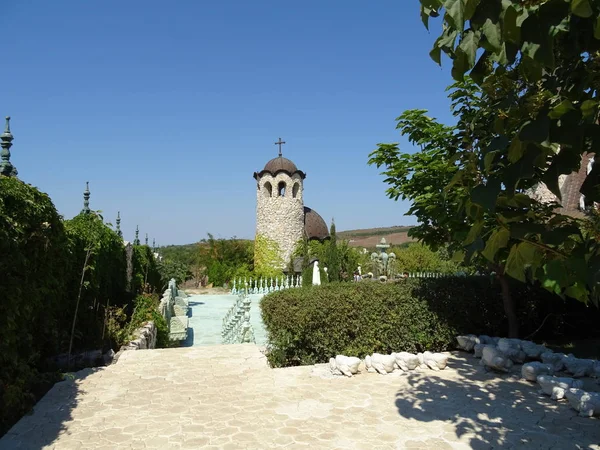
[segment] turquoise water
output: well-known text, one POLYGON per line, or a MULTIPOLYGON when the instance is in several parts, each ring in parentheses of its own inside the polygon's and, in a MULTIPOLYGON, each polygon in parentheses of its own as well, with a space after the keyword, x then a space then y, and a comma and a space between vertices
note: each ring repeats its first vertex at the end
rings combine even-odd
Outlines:
MULTIPOLYGON (((228 311, 237 299, 237 295, 193 295, 188 298, 190 308, 189 315, 189 321, 188 338, 183 345, 186 346, 201 346, 222 344, 222 321, 228 311)), ((262 294, 254 294, 250 296, 251 302, 250 321, 253 328, 257 344, 262 346, 266 344, 266 334, 261 317, 259 304, 262 294)))

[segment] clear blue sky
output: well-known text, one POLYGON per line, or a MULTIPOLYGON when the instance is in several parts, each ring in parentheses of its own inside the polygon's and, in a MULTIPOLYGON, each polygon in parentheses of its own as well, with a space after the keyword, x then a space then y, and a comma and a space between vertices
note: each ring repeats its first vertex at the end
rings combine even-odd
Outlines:
POLYGON ((329 222, 334 216, 338 230, 415 223, 413 218, 404 216, 408 205, 390 200, 384 194, 386 186, 376 168, 367 166, 368 155, 379 142, 400 142, 404 150, 412 150, 395 129, 394 119, 405 109, 423 108, 446 123, 451 120, 445 88, 451 81, 447 68, 441 69, 427 56, 439 28, 438 22, 430 35, 420 21, 418 0, 341 1, 191 0, 164 1, 146 0, 60 0, 3 0, 0 27, 3 33, 0 115, 11 115, 13 136, 12 158, 21 179, 49 193, 60 213, 69 219, 80 212, 85 181, 90 181, 92 209, 102 210, 106 220, 113 222, 120 209, 125 238, 132 240, 136 224, 160 245, 196 242, 210 232, 220 237, 253 237, 255 224, 255 182, 251 175, 278 153, 274 143, 280 135, 287 143, 282 151, 305 173, 305 204, 315 209, 329 222))

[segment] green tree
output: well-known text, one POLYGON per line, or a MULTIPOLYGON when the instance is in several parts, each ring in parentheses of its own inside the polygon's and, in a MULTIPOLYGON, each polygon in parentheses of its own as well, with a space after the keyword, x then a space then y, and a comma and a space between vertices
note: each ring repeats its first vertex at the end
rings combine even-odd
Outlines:
POLYGON ((329 281, 333 282, 340 281, 341 265, 337 241, 335 222, 332 220, 330 227, 330 240, 326 244, 325 257, 323 263, 328 270, 327 272, 329 281))
MULTIPOLYGON (((598 123, 598 87, 600 83, 600 0, 556 0, 524 2, 513 0, 421 0, 423 21, 427 27, 429 18, 442 15, 442 31, 430 55, 440 64, 442 51, 452 59, 452 77, 461 81, 467 71, 481 87, 480 104, 473 114, 461 117, 457 126, 464 134, 455 154, 460 168, 453 180, 453 187, 466 187, 471 195, 466 205, 472 223, 471 236, 481 254, 494 263, 507 259, 502 269, 511 276, 523 281, 529 278, 538 280, 548 289, 558 294, 597 303, 599 297, 600 243, 585 232, 581 221, 557 213, 553 205, 542 205, 525 194, 529 188, 544 183, 560 200, 559 177, 580 169, 581 155, 590 151, 600 158, 600 127, 598 123), (487 126, 489 132, 470 138, 469 131, 483 129, 487 126), (484 225, 489 218, 494 219, 490 226, 484 225)), ((600 164, 595 164, 580 190, 589 202, 600 202, 600 164)))

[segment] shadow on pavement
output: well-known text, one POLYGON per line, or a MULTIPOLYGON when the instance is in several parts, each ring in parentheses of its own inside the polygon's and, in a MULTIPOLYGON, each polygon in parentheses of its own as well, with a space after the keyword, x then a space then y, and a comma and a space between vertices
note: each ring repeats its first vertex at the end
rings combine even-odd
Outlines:
POLYGON ((538 385, 521 380, 518 375, 487 372, 478 363, 478 359, 460 353, 459 359, 451 360, 452 368, 457 370, 460 376, 453 380, 436 376, 434 371, 426 377, 417 373, 407 374, 411 388, 397 392, 395 403, 400 416, 423 422, 441 421, 454 425, 456 436, 466 438, 473 449, 505 448, 521 447, 526 448, 598 448, 591 446, 600 444, 600 424, 597 419, 578 417, 565 401, 557 402, 540 394, 538 385))
MULTIPOLYGON (((66 424, 72 420, 72 412, 78 404, 79 400, 85 393, 79 386, 81 380, 98 371, 105 370, 107 367, 85 368, 77 372, 65 375, 66 379, 55 384, 36 404, 32 412, 22 417, 0 440, 0 450, 7 450, 17 449, 22 450, 30 450, 44 448, 54 448, 53 444, 60 434, 66 431, 66 424)), ((99 403, 98 408, 102 408, 99 403)), ((56 448, 60 448, 59 444, 56 448)))

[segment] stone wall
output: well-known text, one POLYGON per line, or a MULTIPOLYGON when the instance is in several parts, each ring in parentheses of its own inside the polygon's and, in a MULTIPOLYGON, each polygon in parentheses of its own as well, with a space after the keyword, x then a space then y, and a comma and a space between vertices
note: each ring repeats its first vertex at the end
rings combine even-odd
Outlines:
POLYGON ((274 177, 269 174, 265 174, 257 181, 257 217, 256 234, 278 243, 283 269, 288 264, 297 242, 303 238, 304 234, 303 180, 299 174, 295 174, 291 177, 284 173, 279 173, 274 177), (279 197, 278 186, 283 181, 286 185, 285 195, 279 197), (266 186, 268 182, 271 186, 270 191, 266 186))
POLYGON ((129 342, 121 347, 120 351, 135 350, 153 349, 156 347, 157 329, 153 321, 149 321, 144 325, 136 330, 133 334, 135 338, 129 342))

